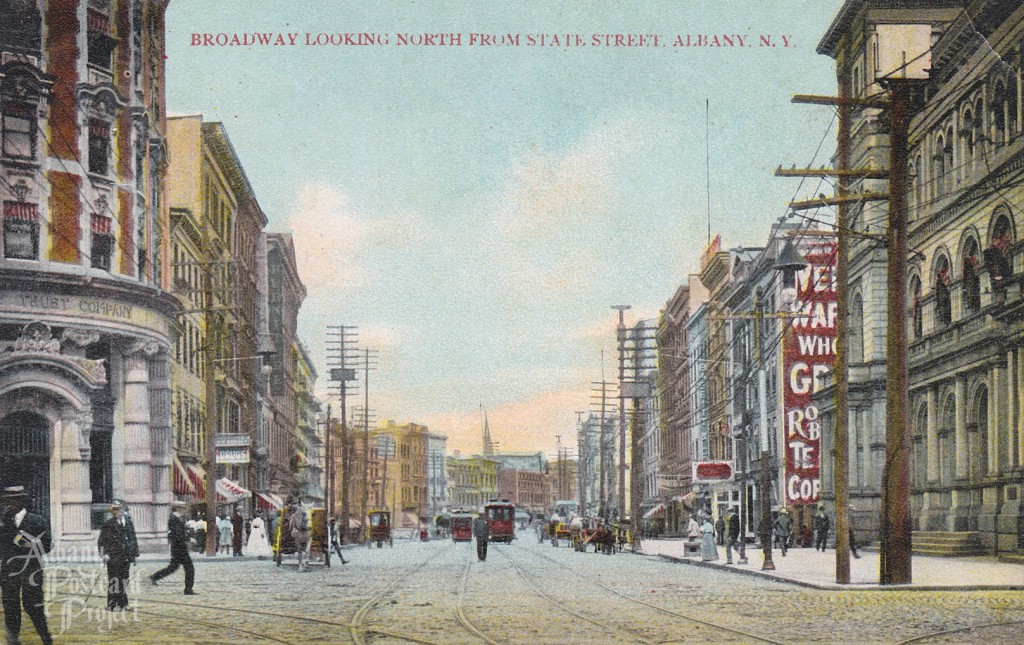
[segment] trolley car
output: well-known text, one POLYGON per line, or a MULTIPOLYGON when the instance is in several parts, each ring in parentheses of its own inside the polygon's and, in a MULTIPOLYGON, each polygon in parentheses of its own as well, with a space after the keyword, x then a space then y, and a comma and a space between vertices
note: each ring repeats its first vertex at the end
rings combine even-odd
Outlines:
POLYGON ((393 539, 390 512, 382 510, 380 511, 371 511, 368 515, 369 522, 367 540, 368 547, 375 543, 380 549, 385 541, 386 542, 393 548, 393 539))
POLYGON ((451 535, 453 542, 467 542, 472 541, 473 535, 473 514, 466 512, 455 512, 450 519, 450 525, 451 535))
POLYGON ((492 500, 483 506, 483 514, 486 520, 488 529, 488 541, 493 542, 500 542, 511 543, 515 536, 515 505, 505 500, 492 500))

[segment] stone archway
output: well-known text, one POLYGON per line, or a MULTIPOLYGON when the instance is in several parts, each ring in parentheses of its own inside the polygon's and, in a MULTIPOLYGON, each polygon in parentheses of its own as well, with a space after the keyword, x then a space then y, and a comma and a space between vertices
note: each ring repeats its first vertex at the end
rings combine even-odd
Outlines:
POLYGON ((50 470, 49 465, 51 448, 49 438, 51 433, 50 422, 45 416, 32 411, 17 411, 6 415, 0 421, 0 469, 5 485, 23 485, 30 496, 30 510, 50 520, 50 470))

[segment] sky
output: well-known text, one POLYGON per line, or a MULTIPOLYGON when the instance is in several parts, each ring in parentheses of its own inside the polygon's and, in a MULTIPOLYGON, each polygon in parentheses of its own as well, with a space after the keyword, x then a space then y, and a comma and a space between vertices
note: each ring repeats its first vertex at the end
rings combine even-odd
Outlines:
POLYGON ((628 305, 626 324, 653 319, 698 265, 710 231, 721 236, 723 248, 762 246, 791 199, 802 196, 798 180, 773 177, 776 166, 827 166, 835 139, 832 108, 792 104, 793 94, 835 94, 834 61, 814 50, 842 4, 840 0, 747 0, 424 2, 369 3, 331 0, 172 0, 167 13, 167 106, 170 114, 195 114, 223 123, 273 231, 294 235, 299 273, 308 293, 299 316, 299 334, 319 370, 319 389, 327 402, 328 326, 355 325, 357 346, 378 352, 368 389, 372 419, 425 424, 464 455, 482 451, 482 410, 500 451, 574 449, 577 412, 592 409, 592 382, 616 377, 614 305, 628 305), (258 32, 270 44, 248 44, 258 32))

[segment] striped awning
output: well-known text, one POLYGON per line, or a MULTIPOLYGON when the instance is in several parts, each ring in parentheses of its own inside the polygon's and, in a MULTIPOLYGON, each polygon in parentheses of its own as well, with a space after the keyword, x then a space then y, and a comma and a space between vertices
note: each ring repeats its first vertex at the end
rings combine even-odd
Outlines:
POLYGON ((93 213, 91 217, 91 229, 93 234, 110 234, 112 230, 112 219, 106 215, 93 213))
POLYGON ((242 499, 251 497, 251 492, 245 489, 235 482, 223 476, 215 482, 218 503, 235 503, 242 499))
POLYGON ((38 219, 38 212, 36 203, 12 201, 3 201, 3 213, 5 219, 12 219, 30 222, 36 222, 38 219))
POLYGON ((284 500, 278 495, 271 493, 256 493, 256 504, 258 509, 270 511, 276 510, 284 507, 284 500))
POLYGON ((173 491, 176 497, 180 499, 193 499, 196 493, 196 489, 189 477, 185 467, 175 455, 173 458, 173 491))

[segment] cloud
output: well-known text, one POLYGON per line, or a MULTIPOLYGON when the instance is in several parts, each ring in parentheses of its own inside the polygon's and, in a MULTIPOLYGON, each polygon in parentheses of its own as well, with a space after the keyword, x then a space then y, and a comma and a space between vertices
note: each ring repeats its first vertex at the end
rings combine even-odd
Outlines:
POLYGON ((294 208, 287 218, 295 242, 297 261, 303 282, 310 291, 336 291, 364 287, 374 274, 371 260, 383 250, 395 250, 407 248, 425 238, 427 228, 418 213, 376 214, 361 212, 352 205, 346 194, 336 187, 319 182, 308 182, 300 187, 294 208))

